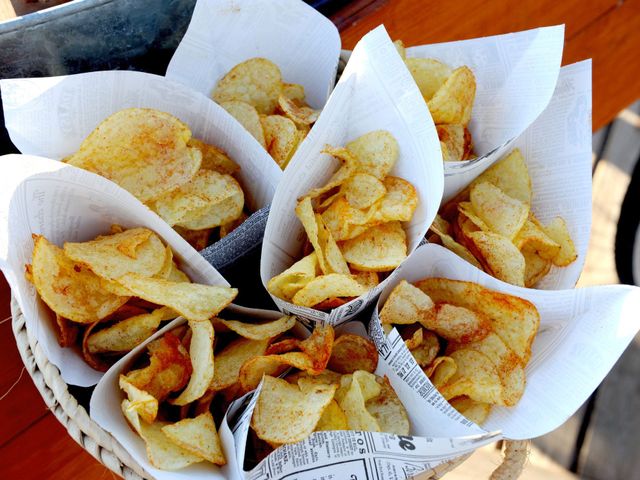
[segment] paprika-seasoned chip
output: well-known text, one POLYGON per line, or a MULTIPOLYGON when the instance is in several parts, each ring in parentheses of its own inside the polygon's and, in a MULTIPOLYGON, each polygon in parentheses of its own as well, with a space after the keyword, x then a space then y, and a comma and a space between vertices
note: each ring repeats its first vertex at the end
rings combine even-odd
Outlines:
MULTIPOLYGON (((367 214, 361 210, 352 207, 344 197, 340 195, 321 215, 324 223, 329 230, 336 241, 342 241, 352 239, 363 233, 369 228, 367 214)), ((375 205, 370 208, 376 208, 375 205)))
POLYGON ((453 341, 461 343, 467 343, 482 339, 488 335, 491 331, 491 321, 481 313, 475 312, 469 309, 445 303, 441 303, 436 306, 436 316, 426 317, 420 322, 427 329, 433 331, 448 341, 453 341))
POLYGON ((207 247, 210 243, 209 240, 214 229, 193 230, 185 228, 175 225, 174 230, 196 250, 200 251, 207 247))
POLYGON ((481 231, 490 232, 492 231, 491 227, 480 218, 476 212, 471 202, 464 201, 457 204, 457 209, 459 213, 457 221, 461 231, 466 234, 476 231, 481 231))
POLYGON ((238 290, 234 288, 178 282, 172 282, 164 279, 146 278, 136 274, 128 274, 119 278, 118 282, 134 293, 138 297, 151 302, 169 307, 189 320, 207 320, 216 315, 229 304, 238 295, 238 290))
POLYGON ((61 347, 69 347, 75 344, 78 337, 79 329, 78 324, 67 319, 63 317, 56 313, 56 320, 55 324, 57 327, 56 331, 57 335, 58 342, 61 347))
POLYGON ((366 401, 365 406, 367 410, 376 420, 382 432, 392 433, 398 435, 409 435, 410 431, 410 425, 407 412, 390 383, 386 375, 384 378, 376 377, 377 382, 381 388, 380 393, 376 396, 366 401))
POLYGON ((537 252, 532 252, 527 250, 523 250, 522 253, 525 260, 525 287, 530 288, 532 287, 549 272, 552 262, 549 260, 545 260, 540 257, 537 252))
POLYGON ((213 350, 214 332, 212 324, 208 320, 198 321, 189 320, 189 325, 192 333, 189 352, 191 363, 193 369, 191 377, 187 386, 183 392, 175 399, 171 403, 181 406, 189 403, 201 397, 206 391, 213 379, 214 375, 214 361, 213 350))
POLYGON ((348 430, 349 427, 347 418, 344 412, 335 400, 331 400, 325 409, 316 426, 314 431, 325 431, 348 430))
POLYGON ((270 339, 258 340, 251 340, 244 338, 240 338, 230 343, 223 349, 215 354, 215 360, 214 377, 208 389, 218 391, 236 384, 239 380, 240 369, 246 361, 252 358, 264 355, 270 339))
POLYGON ((429 110, 435 124, 460 124, 465 126, 469 123, 475 97, 476 87, 475 77, 471 70, 465 65, 455 69, 440 88, 435 93, 431 99, 427 102, 429 110))
POLYGON ((457 161, 466 160, 472 157, 473 153, 473 147, 471 135, 468 129, 462 125, 436 125, 439 141, 445 144, 445 149, 443 149, 443 161, 457 161))
POLYGON ((99 237, 94 240, 79 243, 71 242, 65 242, 64 247, 65 254, 74 261, 84 263, 97 275, 108 280, 113 280, 128 273, 135 273, 149 277, 158 274, 163 267, 166 256, 166 249, 162 242, 156 234, 145 228, 133 228, 119 233, 99 237))
POLYGON ((200 456, 192 453, 175 443, 164 433, 163 428, 171 424, 167 422, 155 422, 151 424, 141 421, 140 424, 140 434, 146 444, 147 455, 150 462, 154 467, 164 470, 177 470, 192 464, 200 462, 204 459, 200 456))
POLYGON ((364 173, 356 173, 345 181, 341 187, 340 193, 344 195, 348 203, 355 208, 362 209, 366 209, 372 205, 386 194, 386 189, 383 183, 375 176, 364 173))
POLYGON ((319 110, 315 110, 304 104, 299 100, 292 99, 283 93, 281 93, 278 100, 278 106, 285 116, 292 120, 297 125, 311 125, 318 119, 320 112, 319 110))
POLYGON ((151 200, 182 185, 194 176, 200 167, 202 155, 199 149, 187 146, 192 134, 188 126, 170 114, 151 109, 129 108, 112 114, 87 136, 76 153, 68 160, 69 164, 94 172, 113 181, 143 202, 151 200))
POLYGON ((306 392, 302 392, 297 385, 293 385, 281 379, 265 376, 259 396, 254 409, 251 421, 251 426, 259 438, 268 442, 274 442, 280 444, 297 442, 306 438, 313 432, 325 409, 332 400, 336 390, 336 385, 315 385, 306 392))
POLYGON ((456 371, 446 384, 439 387, 440 393, 447 399, 465 395, 477 401, 482 402, 502 405, 502 386, 497 369, 490 359, 482 353, 475 350, 464 348, 453 352, 449 355, 455 362, 457 367, 456 371))
POLYGON ((377 130, 365 134, 352 141, 346 145, 346 149, 353 155, 353 160, 355 160, 354 171, 370 174, 382 180, 391 170, 397 161, 399 154, 399 147, 397 142, 391 133, 385 130, 377 130))
POLYGON ((291 100, 296 100, 301 102, 305 102, 305 90, 303 85, 292 83, 282 83, 282 89, 281 94, 291 100))
POLYGON ((164 261, 162 267, 155 276, 158 278, 168 279, 173 269, 174 262, 173 261, 173 252, 170 246, 168 244, 165 248, 165 256, 164 261))
POLYGON ((406 234, 400 222, 390 222, 372 227, 358 237, 342 242, 341 249, 345 259, 355 270, 381 272, 393 270, 406 258, 407 254, 406 234))
POLYGON ((452 74, 452 70, 445 64, 437 60, 429 58, 407 58, 405 62, 415 81, 425 101, 428 102, 452 74))
POLYGON ((517 234, 513 241, 516 246, 521 252, 528 251, 536 252, 541 259, 550 260, 555 258, 560 251, 561 246, 550 237, 534 222, 527 220, 522 228, 517 234))
POLYGON ((316 251, 301 259, 283 272, 269 280, 267 284, 267 290, 272 294, 289 302, 293 296, 303 287, 316 277, 319 270, 316 251))
POLYGON ((253 340, 262 340, 271 338, 291 329, 296 324, 296 317, 292 316, 284 316, 279 319, 263 323, 247 323, 238 321, 219 319, 222 324, 242 337, 253 340))
POLYGON ((505 194, 498 188, 487 182, 475 184, 471 189, 470 194, 470 198, 473 209, 482 220, 490 227, 491 231, 506 237, 512 240, 525 224, 529 215, 529 207, 528 205, 505 194))
POLYGON ((403 331, 403 337, 405 340, 405 344, 410 351, 417 348, 423 343, 424 339, 424 329, 419 326, 412 331, 410 330, 416 326, 414 324, 410 328, 403 331), (407 334, 411 336, 407 338, 407 334))
POLYGON ((376 272, 355 272, 352 274, 356 281, 362 285, 368 290, 372 289, 379 284, 379 274, 376 272))
MULTIPOLYGON (((280 355, 268 355, 266 356, 259 356, 248 359, 241 367, 238 376, 238 381, 242 392, 248 392, 254 390, 259 384, 263 377, 270 376, 278 376, 291 367, 289 364, 283 361, 280 355)), ((299 353, 298 358, 299 359, 305 356, 299 353)), ((302 361, 297 363, 303 364, 302 361)))
POLYGON ((260 114, 270 115, 275 109, 282 87, 282 80, 280 70, 274 63, 264 58, 252 58, 236 65, 218 82, 212 93, 212 98, 219 103, 235 100, 242 101, 254 106, 260 114))
POLYGON ((381 200, 378 207, 372 215, 371 221, 382 222, 397 220, 398 221, 410 221, 417 207, 418 201, 418 196, 415 187, 410 183, 402 178, 389 176, 383 180, 383 184, 387 191, 385 195, 381 200))
POLYGON ((367 292, 366 288, 356 281, 352 275, 338 274, 321 275, 315 278, 308 283, 293 296, 292 302, 296 305, 311 307, 329 298, 336 297, 357 297, 367 292))
POLYGON ((263 148, 267 149, 267 144, 265 140, 265 134, 259 114, 255 107, 243 101, 234 100, 230 101, 221 102, 220 105, 223 108, 241 124, 260 144, 263 148))
POLYGON ((248 217, 243 211, 238 218, 235 219, 221 225, 220 227, 219 234, 221 239, 228 235, 234 230, 240 226, 248 217))
POLYGON ((196 148, 200 150, 202 155, 201 169, 213 170, 223 174, 227 174, 232 175, 238 173, 240 169, 239 165, 234 162, 223 150, 213 145, 207 144, 199 140, 192 137, 188 144, 188 145, 196 148))
POLYGON ((454 408, 468 419, 480 426, 487 418, 490 412, 491 405, 487 403, 478 402, 466 396, 461 396, 449 400, 449 402, 454 408))
POLYGON ((261 121, 265 136, 266 148, 269 153, 280 167, 284 170, 294 153, 301 138, 298 133, 295 123, 290 119, 286 117, 278 115, 270 115, 261 118, 261 121))
POLYGON ((445 247, 465 260, 480 269, 482 268, 479 262, 465 246, 459 243, 443 229, 439 228, 435 221, 429 229, 436 233, 445 247))
POLYGON ((553 264, 560 267, 568 265, 577 259, 577 252, 568 230, 566 223, 562 217, 555 217, 548 225, 543 227, 544 232, 561 246, 560 251, 557 256, 552 259, 553 264))
POLYGON ((156 418, 158 411, 158 400, 145 391, 138 388, 129 381, 124 375, 119 375, 119 385, 122 390, 124 390, 128 397, 127 409, 133 410, 145 421, 149 423, 153 422, 156 418))
POLYGON ((510 197, 530 205, 532 196, 532 189, 530 176, 524 159, 519 149, 516 148, 502 159, 494 164, 471 183, 471 186, 485 182, 491 183, 503 192, 510 197))
POLYGON ((506 237, 490 232, 478 232, 469 233, 469 237, 475 249, 479 254, 480 261, 486 271, 494 277, 516 286, 524 286, 525 272, 525 261, 522 254, 506 237))
POLYGON ((45 237, 36 235, 31 267, 33 281, 40 298, 57 314, 72 321, 80 323, 93 323, 108 316, 127 302, 128 297, 118 296, 105 291, 101 286, 99 277, 87 267, 69 259, 62 249, 50 243, 45 237))
POLYGON ((425 369, 425 373, 429 378, 435 387, 439 388, 447 383, 456 372, 457 368, 456 362, 453 358, 446 356, 441 356, 434 359, 430 365, 425 369))
POLYGON ((378 362, 378 353, 376 348, 372 341, 358 335, 345 333, 341 335, 334 341, 330 359, 329 358, 328 368, 338 373, 349 374, 357 370, 363 370, 372 373, 376 370, 378 362))
POLYGON ((215 425, 213 418, 210 412, 206 412, 194 418, 186 418, 175 423, 163 426, 162 431, 172 442, 187 451, 199 457, 217 465, 225 465, 226 461, 215 425))
POLYGON ((381 429, 377 419, 366 409, 366 402, 371 399, 377 397, 380 393, 382 387, 377 383, 375 375, 364 371, 357 371, 352 374, 342 375, 340 387, 335 393, 335 397, 340 407, 346 414, 350 430, 379 432, 381 429))
POLYGON ((431 364, 437 356, 440 350, 440 344, 436 335, 430 331, 422 331, 422 342, 416 347, 410 350, 412 355, 418 364, 423 368, 431 364))
POLYGON ((420 289, 409 283, 405 280, 401 280, 399 284, 393 289, 380 312, 380 319, 383 324, 411 324, 422 321, 425 315, 435 314, 434 304, 430 297, 420 289))

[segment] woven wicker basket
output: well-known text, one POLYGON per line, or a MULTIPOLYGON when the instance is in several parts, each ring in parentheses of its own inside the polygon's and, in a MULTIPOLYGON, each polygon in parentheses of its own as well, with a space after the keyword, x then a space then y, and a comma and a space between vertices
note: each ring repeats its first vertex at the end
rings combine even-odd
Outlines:
MULTIPOLYGON (((68 386, 63 380, 57 367, 50 363, 37 341, 27 328, 25 319, 16 301, 11 299, 12 327, 18 348, 24 364, 41 396, 50 410, 67 430, 70 436, 84 449, 113 472, 128 480, 151 479, 150 475, 138 464, 112 435, 104 430, 91 419, 85 409, 68 390, 68 386)), ((505 454, 503 462, 492 474, 491 480, 509 480, 518 478, 521 472, 527 456, 528 442, 507 442, 505 442, 505 454)), ((439 478, 466 460, 469 454, 441 465, 432 471, 425 472, 417 476, 415 480, 425 480, 439 478)))

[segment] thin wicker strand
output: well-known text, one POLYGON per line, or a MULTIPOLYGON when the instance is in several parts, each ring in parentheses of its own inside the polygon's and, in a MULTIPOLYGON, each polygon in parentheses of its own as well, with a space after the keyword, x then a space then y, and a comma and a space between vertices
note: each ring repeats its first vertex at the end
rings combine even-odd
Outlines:
POLYGON ((19 383, 22 378, 23 375, 27 368, 23 366, 18 378, 0 398, 0 401, 4 400, 19 383))

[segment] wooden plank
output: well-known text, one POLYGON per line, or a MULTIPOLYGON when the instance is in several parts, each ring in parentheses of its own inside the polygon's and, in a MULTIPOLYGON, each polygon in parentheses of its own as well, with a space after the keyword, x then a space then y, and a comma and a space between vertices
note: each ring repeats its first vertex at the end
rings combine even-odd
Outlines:
POLYGON ((0 449, 0 478, 6 479, 37 480, 43 479, 52 480, 84 479, 91 480, 105 480, 118 478, 115 474, 100 464, 86 452, 69 436, 64 428, 50 412, 29 429, 0 449))

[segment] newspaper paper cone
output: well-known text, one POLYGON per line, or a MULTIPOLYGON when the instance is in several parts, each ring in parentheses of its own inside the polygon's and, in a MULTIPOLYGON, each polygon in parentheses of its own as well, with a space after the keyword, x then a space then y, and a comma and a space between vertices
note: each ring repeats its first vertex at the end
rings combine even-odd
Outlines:
MULTIPOLYGON (((418 192, 419 202, 412 220, 404 226, 407 235, 409 252, 416 248, 436 214, 442 196, 443 178, 440 145, 428 111, 415 84, 383 27, 379 27, 366 35, 358 44, 342 76, 317 122, 307 138, 301 145, 284 174, 276 192, 265 232, 261 262, 261 275, 264 286, 274 276, 282 272, 300 258, 304 236, 303 229, 294 212, 296 200, 312 188, 324 185, 338 167, 339 162, 329 155, 319 153, 326 145, 341 146, 368 132, 381 129, 388 130, 399 143, 400 156, 391 174, 406 179, 412 183, 418 192)), ((373 300, 383 287, 384 282, 368 293, 328 313, 296 306, 274 297, 279 309, 316 321, 326 321, 336 325, 351 318, 373 300)))
POLYGON ((65 383, 82 386, 93 386, 103 374, 89 367, 74 348, 60 348, 47 307, 39 299, 34 287, 25 277, 25 265, 31 263, 34 244, 32 234, 41 234, 59 247, 66 241, 87 241, 110 231, 110 225, 117 224, 126 227, 146 227, 157 233, 165 243, 171 246, 179 266, 195 282, 228 287, 226 280, 185 241, 163 221, 130 194, 113 183, 95 174, 58 162, 40 157, 21 155, 6 155, 0 158, 0 163, 12 166, 6 169, 0 181, 0 266, 25 316, 29 329, 35 336, 48 359, 59 368, 65 383))
POLYGON ((640 307, 640 288, 620 285, 556 291, 541 291, 512 286, 491 277, 475 268, 441 246, 429 244, 421 247, 398 269, 395 279, 384 290, 373 313, 369 329, 380 353, 380 362, 397 373, 402 385, 392 384, 396 390, 411 391, 415 402, 422 404, 422 413, 433 435, 475 433, 479 427, 457 413, 433 386, 413 358, 395 328, 387 338, 382 331, 378 314, 389 294, 402 278, 411 283, 424 278, 438 277, 475 282, 487 288, 526 299, 536 306, 540 315, 540 327, 533 344, 531 360, 525 369, 526 387, 523 396, 514 408, 494 407, 482 428, 487 431, 501 430, 505 438, 519 440, 537 437, 553 430, 566 421, 587 399, 608 373, 640 328, 637 312, 640 307))
POLYGON ((247 0, 240 2, 229 0, 198 0, 188 29, 172 58, 167 69, 166 76, 209 96, 219 80, 237 64, 254 57, 263 57, 273 62, 280 68, 284 82, 304 85, 307 101, 312 107, 318 109, 323 107, 334 85, 340 50, 340 37, 333 23, 307 4, 299 0, 247 0))

